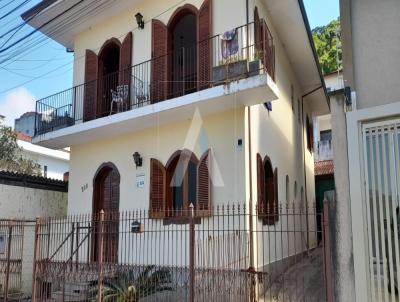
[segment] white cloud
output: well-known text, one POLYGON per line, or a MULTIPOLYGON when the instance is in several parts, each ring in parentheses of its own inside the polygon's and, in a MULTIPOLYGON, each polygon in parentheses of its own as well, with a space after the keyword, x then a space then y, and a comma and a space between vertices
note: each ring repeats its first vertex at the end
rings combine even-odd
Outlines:
POLYGON ((0 114, 6 116, 5 123, 6 125, 14 127, 14 120, 19 117, 24 113, 30 111, 35 111, 35 98, 25 87, 20 87, 6 94, 4 98, 0 99, 0 114))

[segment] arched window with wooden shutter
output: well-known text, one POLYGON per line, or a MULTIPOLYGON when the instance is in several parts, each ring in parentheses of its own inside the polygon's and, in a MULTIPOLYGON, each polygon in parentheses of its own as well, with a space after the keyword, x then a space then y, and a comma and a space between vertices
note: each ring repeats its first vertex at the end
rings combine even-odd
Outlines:
POLYGON ((278 222, 279 220, 279 205, 278 184, 278 168, 275 168, 274 173, 274 223, 278 222))
POLYGON ((154 103, 167 99, 168 85, 167 81, 168 77, 168 59, 167 55, 168 51, 168 29, 166 25, 159 20, 153 19, 152 22, 152 65, 151 98, 151 102, 154 103))
POLYGON ((199 44, 198 49, 198 89, 201 90, 209 87, 210 82, 211 78, 211 42, 209 38, 212 36, 212 0, 205 0, 202 4, 199 10, 198 15, 198 40, 199 44))
POLYGON ((196 216, 201 217, 210 216, 212 211, 211 196, 211 179, 210 175, 211 169, 211 152, 209 148, 202 156, 199 161, 197 169, 197 193, 196 216))
POLYGON ((260 154, 258 152, 256 160, 257 164, 257 197, 258 195, 257 204, 257 211, 259 216, 261 217, 266 214, 265 213, 265 179, 264 166, 262 158, 260 154))
MULTIPOLYGON (((122 43, 120 53, 120 66, 119 71, 120 69, 119 78, 119 85, 127 85, 128 87, 128 95, 130 95, 131 72, 132 58, 133 37, 132 32, 131 32, 127 34, 122 43)), ((125 101, 126 103, 124 107, 124 108, 128 110, 130 109, 129 99, 128 97, 125 101)))
POLYGON ((273 172, 272 163, 267 155, 263 161, 260 154, 257 154, 257 173, 258 205, 257 209, 259 217, 263 222, 263 224, 270 225, 274 225, 277 220, 278 209, 277 204, 278 196, 277 187, 278 189, 277 180, 277 169, 273 172))
POLYGON ((162 163, 155 159, 151 159, 150 166, 150 197, 149 218, 157 219, 161 219, 165 217, 166 190, 166 170, 162 163))
MULTIPOLYGON (((97 94, 98 64, 98 58, 96 54, 92 51, 87 49, 85 56, 85 75, 83 110, 83 120, 87 121, 91 120, 95 118, 97 98, 97 94)), ((73 109, 76 110, 76 108, 73 109)))

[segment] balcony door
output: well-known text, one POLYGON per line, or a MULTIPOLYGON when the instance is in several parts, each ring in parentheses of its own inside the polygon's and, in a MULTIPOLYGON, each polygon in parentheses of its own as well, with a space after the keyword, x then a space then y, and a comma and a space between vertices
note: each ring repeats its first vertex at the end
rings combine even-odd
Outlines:
POLYGON ((151 82, 151 102, 156 103, 171 98, 179 96, 210 87, 212 50, 210 38, 212 34, 212 0, 204 0, 199 10, 191 4, 186 4, 176 9, 167 24, 157 19, 152 19, 152 45, 151 82))
POLYGON ((99 91, 98 95, 97 116, 102 117, 110 114, 116 112, 116 108, 111 108, 112 93, 110 92, 113 90, 115 91, 119 83, 120 52, 120 42, 116 39, 112 39, 105 44, 100 52, 99 57, 99 91))
POLYGON ((170 60, 171 71, 170 75, 171 79, 170 90, 170 97, 175 97, 194 92, 197 88, 197 15, 188 10, 178 14, 171 20, 170 31, 171 55, 170 60))

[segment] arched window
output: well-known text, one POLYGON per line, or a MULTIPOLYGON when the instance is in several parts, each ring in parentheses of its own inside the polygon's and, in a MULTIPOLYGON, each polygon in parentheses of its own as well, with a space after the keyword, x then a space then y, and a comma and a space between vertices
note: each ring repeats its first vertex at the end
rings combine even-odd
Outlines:
POLYGON ((195 215, 198 217, 209 216, 211 213, 211 193, 210 164, 211 154, 209 149, 201 156, 199 161, 193 152, 186 150, 177 150, 170 158, 165 166, 159 161, 155 159, 151 159, 150 174, 150 218, 164 218, 182 214, 182 210, 188 210, 191 203, 195 208, 195 215))
POLYGON ((186 4, 176 9, 167 24, 155 19, 152 20, 152 79, 151 102, 155 103, 166 99, 209 87, 212 70, 212 63, 211 42, 209 39, 212 35, 212 0, 204 0, 199 9, 190 4, 186 4))
POLYGON ((197 185, 197 166, 199 161, 193 153, 187 150, 175 152, 171 157, 166 166, 166 197, 167 215, 169 211, 171 214, 180 212, 188 209, 191 202, 196 208, 196 203, 197 199, 196 195, 197 185))
POLYGON ((313 152, 314 146, 313 125, 312 121, 307 115, 306 120, 306 127, 307 145, 307 149, 311 152, 313 152))
POLYGON ((105 116, 110 114, 111 109, 111 101, 112 99, 111 90, 115 90, 118 85, 119 77, 120 56, 120 52, 121 44, 118 39, 113 38, 105 42, 99 53, 98 71, 99 73, 99 93, 97 109, 97 116, 105 116))
POLYGON ((286 202, 290 202, 290 190, 289 177, 290 176, 286 175, 286 202))
POLYGON ((171 97, 175 97, 196 91, 197 87, 197 9, 191 5, 188 4, 177 10, 171 18, 168 24, 170 52, 172 54, 170 60, 170 71, 171 82, 170 91, 171 97))
MULTIPOLYGON (((115 90, 117 85, 128 85, 128 90, 131 79, 132 48, 133 42, 133 38, 132 31, 125 36, 122 43, 116 38, 112 38, 106 41, 101 48, 98 54, 87 48, 85 56, 85 74, 83 119, 86 121, 104 116, 114 112, 116 108, 111 108, 111 89, 115 90)), ((130 101, 128 96, 122 109, 126 111, 129 107, 130 101)))
POLYGON ((272 225, 276 223, 279 219, 278 179, 278 172, 277 168, 273 169, 270 159, 266 156, 264 160, 262 160, 261 155, 257 153, 257 163, 258 185, 258 213, 259 217, 263 219, 264 224, 272 225))

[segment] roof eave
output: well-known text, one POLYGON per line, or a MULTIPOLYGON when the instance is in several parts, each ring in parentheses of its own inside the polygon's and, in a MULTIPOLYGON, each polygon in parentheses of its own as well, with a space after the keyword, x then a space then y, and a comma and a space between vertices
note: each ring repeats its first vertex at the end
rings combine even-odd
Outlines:
POLYGON ((321 83, 324 92, 325 98, 329 109, 330 111, 330 106, 328 94, 325 83, 318 57, 314 43, 310 26, 305 8, 303 1, 304 0, 298 0, 299 5, 303 20, 306 30, 308 38, 313 55, 318 71, 321 83))
POLYGON ((21 18, 26 22, 28 21, 34 16, 38 14, 50 6, 54 3, 58 1, 59 0, 43 0, 37 4, 22 14, 21 13, 21 18))

